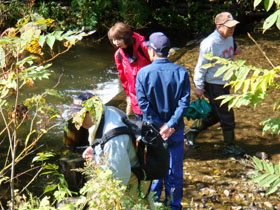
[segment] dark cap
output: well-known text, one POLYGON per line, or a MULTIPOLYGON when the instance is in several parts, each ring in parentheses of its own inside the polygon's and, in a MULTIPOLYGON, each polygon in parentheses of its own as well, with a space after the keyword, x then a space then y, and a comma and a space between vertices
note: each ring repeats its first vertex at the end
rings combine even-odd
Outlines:
POLYGON ((152 33, 149 38, 149 41, 146 42, 145 45, 150 47, 158 54, 164 57, 167 57, 170 47, 170 42, 167 36, 161 32, 154 32, 156 33, 152 33))
POLYGON ((72 106, 72 110, 70 111, 73 113, 78 112, 83 108, 82 106, 83 102, 93 97, 94 95, 90 93, 86 92, 87 93, 83 93, 78 96, 74 98, 72 106))

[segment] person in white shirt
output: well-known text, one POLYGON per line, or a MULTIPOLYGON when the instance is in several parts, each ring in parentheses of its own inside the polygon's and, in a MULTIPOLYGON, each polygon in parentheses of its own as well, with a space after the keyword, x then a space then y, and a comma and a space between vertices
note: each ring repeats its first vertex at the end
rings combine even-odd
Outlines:
POLYGON ((214 32, 213 32, 201 42, 199 58, 194 72, 195 94, 199 99, 204 95, 208 98, 212 108, 211 112, 205 117, 195 122, 185 134, 185 139, 187 140, 187 144, 191 147, 195 147, 195 139, 200 132, 219 122, 222 128, 225 146, 225 153, 227 154, 240 156, 244 154, 244 150, 235 144, 234 136, 235 122, 233 109, 228 110, 228 105, 227 103, 221 106, 221 100, 215 100, 216 97, 230 93, 230 86, 225 87, 224 85, 230 81, 223 80, 223 74, 218 77, 214 77, 215 72, 222 66, 218 65, 207 69, 200 68, 211 61, 204 58, 204 54, 212 52, 214 57, 215 56, 228 59, 233 59, 235 54, 241 54, 241 48, 236 46, 234 42, 233 35, 236 26, 239 22, 233 18, 233 16, 228 12, 223 12, 216 15, 215 20, 216 28, 214 32))

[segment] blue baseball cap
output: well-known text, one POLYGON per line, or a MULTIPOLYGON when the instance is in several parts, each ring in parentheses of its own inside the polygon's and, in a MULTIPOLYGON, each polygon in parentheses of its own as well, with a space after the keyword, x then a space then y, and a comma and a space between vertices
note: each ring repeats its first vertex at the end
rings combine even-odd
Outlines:
POLYGON ((83 102, 93 97, 94 95, 92 93, 86 92, 87 93, 83 93, 78 96, 74 98, 72 106, 72 113, 78 112, 83 108, 82 106, 83 102))
POLYGON ((170 47, 170 42, 168 38, 164 33, 160 32, 155 32, 151 34, 148 41, 145 44, 145 46, 149 46, 150 47, 158 54, 164 57, 167 57, 170 47))

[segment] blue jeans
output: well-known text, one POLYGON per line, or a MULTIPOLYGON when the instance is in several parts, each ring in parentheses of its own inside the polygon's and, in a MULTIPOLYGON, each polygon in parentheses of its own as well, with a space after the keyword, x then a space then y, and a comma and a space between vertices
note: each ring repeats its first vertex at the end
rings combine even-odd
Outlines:
POLYGON ((151 191, 155 193, 156 201, 159 202, 161 194, 163 187, 163 180, 165 187, 165 198, 164 202, 166 206, 170 206, 172 210, 179 210, 182 208, 181 203, 183 191, 183 169, 184 147, 184 129, 181 129, 173 134, 167 141, 170 154, 170 169, 168 175, 164 179, 154 180, 151 186, 151 191))

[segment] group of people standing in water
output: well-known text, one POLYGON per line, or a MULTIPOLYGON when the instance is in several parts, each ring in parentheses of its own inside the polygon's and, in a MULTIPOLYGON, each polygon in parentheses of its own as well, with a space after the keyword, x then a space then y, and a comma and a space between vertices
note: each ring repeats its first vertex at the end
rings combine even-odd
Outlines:
MULTIPOLYGON (((146 121, 152 123, 157 127, 162 138, 167 143, 170 154, 170 169, 166 177, 160 180, 155 180, 151 182, 150 190, 155 195, 156 201, 160 201, 163 188, 165 192, 164 204, 174 210, 182 209, 181 203, 183 192, 183 174, 184 138, 190 148, 195 148, 195 139, 200 132, 219 122, 223 132, 225 147, 225 153, 235 155, 240 155, 245 152, 234 143, 234 130, 235 126, 234 113, 232 109, 228 110, 227 104, 221 105, 221 100, 215 100, 215 98, 221 95, 229 94, 229 87, 223 87, 228 81, 223 81, 223 75, 217 77, 213 76, 220 66, 216 65, 208 69, 203 69, 202 66, 210 62, 203 55, 210 52, 215 56, 229 59, 233 59, 234 55, 241 53, 241 49, 234 44, 233 34, 236 26, 239 22, 233 18, 231 14, 227 12, 223 12, 216 15, 215 20, 216 29, 206 38, 200 43, 200 53, 196 67, 194 71, 195 95, 199 98, 206 96, 212 108, 211 112, 205 117, 196 121, 185 133, 184 130, 184 115, 190 103, 190 83, 188 73, 186 69, 169 61, 168 56, 171 46, 169 38, 163 32, 156 32, 151 34, 148 41, 145 41, 145 37, 137 33, 132 31, 128 25, 122 22, 118 22, 111 27, 108 33, 108 37, 112 45, 117 49, 114 55, 115 63, 120 76, 120 80, 127 97, 126 102, 130 105, 136 119, 146 121)), ((135 162, 135 153, 134 149, 130 144, 125 134, 118 137, 126 140, 114 141, 103 148, 109 153, 109 166, 118 179, 122 180, 124 184, 128 185, 133 177, 133 173, 123 167, 130 168, 135 162), (121 161, 114 153, 114 148, 118 152, 117 146, 123 149, 121 161), (124 171, 128 171, 126 175, 127 179, 122 179, 124 171), (118 166, 112 166, 119 160, 118 166)), ((106 123, 107 118, 114 122, 116 127, 121 122, 115 122, 118 115, 104 105, 105 125, 108 125, 107 130, 113 123, 106 123), (111 116, 106 118, 106 115, 111 116)), ((85 118, 83 126, 89 130, 91 141, 95 138, 96 123, 89 116, 89 118, 85 118), (84 123, 88 120, 88 124, 84 123)), ((98 151, 89 147, 83 154, 83 158, 89 158, 96 159, 98 151)), ((79 108, 84 101, 94 96, 83 96, 78 103, 79 108)), ((150 186, 150 181, 146 185, 150 186)), ((87 112, 86 117, 90 112, 87 112)))

